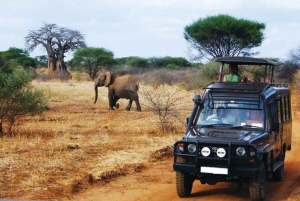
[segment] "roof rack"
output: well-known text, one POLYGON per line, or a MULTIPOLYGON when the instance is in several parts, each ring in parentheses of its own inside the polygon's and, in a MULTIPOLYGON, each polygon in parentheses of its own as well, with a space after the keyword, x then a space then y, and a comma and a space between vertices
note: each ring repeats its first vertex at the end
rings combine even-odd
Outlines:
POLYGON ((249 94, 257 93, 261 93, 265 91, 271 87, 287 87, 287 84, 275 83, 255 83, 235 82, 211 82, 211 83, 203 87, 203 89, 210 89, 210 91, 215 92, 220 92, 239 93, 246 93, 244 94, 251 93, 249 94))
POLYGON ((229 64, 232 63, 237 63, 241 65, 269 65, 278 66, 278 63, 268 60, 264 59, 248 57, 218 57, 213 60, 216 62, 221 62, 229 64))

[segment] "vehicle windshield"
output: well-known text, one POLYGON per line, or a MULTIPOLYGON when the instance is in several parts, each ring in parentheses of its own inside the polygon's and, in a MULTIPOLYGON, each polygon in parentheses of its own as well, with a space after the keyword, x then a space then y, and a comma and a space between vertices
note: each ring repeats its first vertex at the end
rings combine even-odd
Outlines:
POLYGON ((264 114, 262 108, 262 102, 258 101, 232 100, 224 100, 208 99, 203 102, 204 106, 202 110, 198 114, 196 122, 196 126, 204 127, 205 126, 234 126, 239 127, 237 126, 248 127, 255 127, 264 128, 264 114))

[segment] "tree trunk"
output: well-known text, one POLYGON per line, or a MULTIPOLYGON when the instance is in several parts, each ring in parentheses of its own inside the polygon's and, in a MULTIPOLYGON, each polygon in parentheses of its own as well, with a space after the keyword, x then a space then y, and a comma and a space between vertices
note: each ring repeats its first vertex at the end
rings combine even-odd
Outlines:
POLYGON ((57 71, 56 64, 57 61, 55 57, 54 59, 54 57, 50 55, 49 57, 48 55, 48 69, 50 73, 55 73, 57 71))
POLYGON ((50 73, 54 73, 57 69, 56 68, 56 64, 57 58, 51 45, 51 43, 52 39, 48 39, 50 40, 47 40, 47 44, 45 45, 47 53, 48 59, 48 69, 50 73))

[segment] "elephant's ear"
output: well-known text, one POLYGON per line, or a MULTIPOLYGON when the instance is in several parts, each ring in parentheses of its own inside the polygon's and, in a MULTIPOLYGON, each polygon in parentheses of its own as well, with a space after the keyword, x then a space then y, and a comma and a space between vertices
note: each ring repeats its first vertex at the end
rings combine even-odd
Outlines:
POLYGON ((105 75, 106 75, 105 84, 104 82, 105 87, 108 87, 111 81, 111 73, 110 72, 106 72, 105 75))

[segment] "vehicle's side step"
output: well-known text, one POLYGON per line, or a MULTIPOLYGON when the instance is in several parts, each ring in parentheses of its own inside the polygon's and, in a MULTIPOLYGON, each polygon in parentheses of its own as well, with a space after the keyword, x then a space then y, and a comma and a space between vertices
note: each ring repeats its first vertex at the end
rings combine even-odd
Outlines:
POLYGON ((271 165, 269 165, 268 170, 269 174, 270 173, 274 172, 285 163, 283 162, 285 161, 278 160, 274 161, 273 168, 273 172, 271 169, 271 165))

